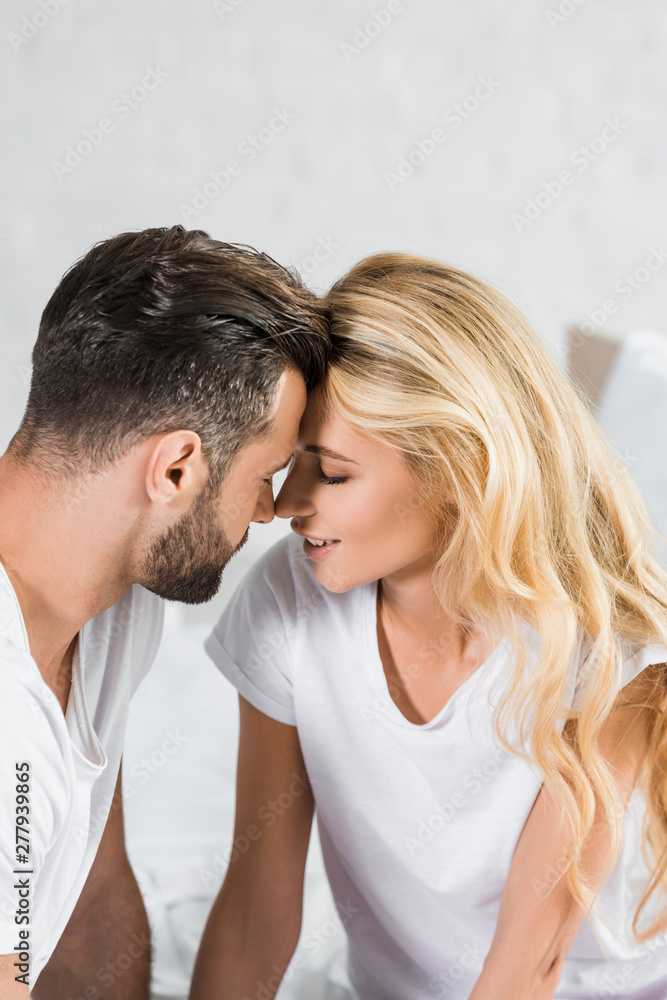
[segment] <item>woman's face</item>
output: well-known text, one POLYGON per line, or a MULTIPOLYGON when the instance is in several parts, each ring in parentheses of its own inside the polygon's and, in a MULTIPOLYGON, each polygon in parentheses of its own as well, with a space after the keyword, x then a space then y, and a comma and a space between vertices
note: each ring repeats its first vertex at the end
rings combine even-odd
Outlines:
POLYGON ((324 421, 318 392, 316 388, 310 394, 299 428, 299 436, 287 476, 275 501, 275 515, 284 518, 291 517, 291 529, 303 536, 336 541, 333 545, 319 549, 304 540, 304 549, 311 559, 315 576, 329 591, 340 592, 394 574, 409 576, 426 572, 433 561, 434 545, 432 527, 418 504, 417 493, 410 474, 396 449, 370 440, 337 415, 324 421), (325 453, 325 449, 343 457, 335 458, 325 453))

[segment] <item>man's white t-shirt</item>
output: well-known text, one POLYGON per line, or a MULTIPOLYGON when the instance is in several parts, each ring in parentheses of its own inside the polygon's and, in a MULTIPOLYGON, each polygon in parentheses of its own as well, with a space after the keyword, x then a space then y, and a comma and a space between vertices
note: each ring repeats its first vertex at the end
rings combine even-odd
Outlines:
MULTIPOLYGON (((505 752, 494 737, 491 724, 492 680, 505 685, 512 659, 507 636, 430 722, 420 725, 407 721, 391 698, 377 645, 376 582, 333 594, 317 582, 299 536, 292 534, 277 542, 252 566, 204 644, 209 656, 245 699, 270 717, 296 727, 315 798, 323 856, 333 894, 348 935, 348 972, 354 997, 363 1000, 466 1000, 475 983, 494 933, 502 893, 516 844, 544 779, 536 767, 505 752)), ((555 997, 562 1000, 619 994, 649 1000, 667 999, 667 935, 637 947, 630 932, 631 905, 648 878, 639 847, 643 808, 636 788, 628 810, 623 854, 598 897, 615 935, 593 918, 609 961, 585 922, 570 949, 555 997)), ((667 648, 652 646, 641 649, 627 647, 621 680, 625 685, 648 664, 667 662, 667 648)), ((569 674, 569 698, 577 696, 577 664, 574 659, 569 674)), ((533 657, 541 642, 537 633, 524 623, 533 657)))
POLYGON ((118 602, 86 623, 80 631, 73 659, 72 682, 66 715, 32 659, 19 602, 4 568, 0 564, 0 956, 27 949, 18 932, 29 931, 30 989, 49 959, 75 907, 96 854, 111 808, 118 808, 119 800, 114 798, 131 697, 151 665, 160 642, 165 602, 139 585, 130 586, 118 602), (25 810, 25 783, 19 779, 29 773, 28 814, 25 810), (30 850, 24 851, 27 836, 30 850), (28 763, 28 770, 16 766, 28 763))

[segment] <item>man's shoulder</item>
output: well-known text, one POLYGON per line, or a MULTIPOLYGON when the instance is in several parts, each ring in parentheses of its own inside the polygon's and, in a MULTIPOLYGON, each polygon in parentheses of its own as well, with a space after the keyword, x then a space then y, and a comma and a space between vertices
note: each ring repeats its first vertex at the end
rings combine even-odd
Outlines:
POLYGON ((28 650, 28 643, 18 599, 16 594, 2 564, 0 564, 0 642, 4 640, 18 648, 28 650))
MULTIPOLYGON (((5 635, 0 633, 0 690, 12 689, 35 693, 37 697, 48 702, 52 693, 44 681, 37 667, 28 650, 16 644, 5 635)), ((58 701, 53 694, 54 701, 58 701)))
POLYGON ((58 750, 57 757, 61 756, 69 746, 64 715, 56 696, 43 679, 36 664, 28 652, 0 637, 0 740, 9 747, 17 740, 24 741, 26 737, 47 756, 51 756, 54 750, 58 750))
POLYGON ((31 865, 37 872, 43 868, 47 855, 66 822, 71 806, 75 775, 75 766, 64 714, 55 695, 44 681, 29 653, 0 637, 0 881, 4 882, 16 865, 16 861, 29 850, 31 865), (28 849, 17 833, 17 816, 27 814, 29 818, 28 849))

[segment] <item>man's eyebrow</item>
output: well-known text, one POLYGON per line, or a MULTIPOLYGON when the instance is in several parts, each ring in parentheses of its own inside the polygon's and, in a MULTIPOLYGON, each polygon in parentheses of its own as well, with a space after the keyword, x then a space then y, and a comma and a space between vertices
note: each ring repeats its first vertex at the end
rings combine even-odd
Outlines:
POLYGON ((303 450, 306 451, 334 459, 359 465, 360 464, 351 459, 345 457, 323 446, 311 444, 303 446, 303 450))

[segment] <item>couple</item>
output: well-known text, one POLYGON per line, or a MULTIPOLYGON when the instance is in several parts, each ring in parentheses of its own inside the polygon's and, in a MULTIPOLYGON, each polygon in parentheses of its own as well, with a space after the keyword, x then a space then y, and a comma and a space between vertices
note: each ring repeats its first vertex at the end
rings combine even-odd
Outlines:
POLYGON ((96 246, 64 276, 42 316, 25 419, 0 461, 0 999, 145 1000, 149 989, 150 937, 146 913, 124 849, 121 758, 129 704, 160 643, 164 599, 201 604, 216 594, 226 563, 247 542, 249 522, 288 518, 292 531, 254 563, 205 644, 211 659, 238 690, 241 718, 235 838, 252 831, 250 850, 235 853, 209 917, 194 970, 191 1000, 240 1000, 274 995, 299 938, 305 861, 315 806, 328 878, 348 936, 347 996, 367 1000, 534 1000, 599 996, 622 977, 621 995, 650 1000, 667 998, 667 955, 653 940, 667 925, 664 899, 667 862, 667 576, 649 552, 653 531, 636 488, 540 340, 511 302, 479 279, 436 261, 403 254, 378 254, 360 262, 320 300, 270 257, 178 226, 119 235, 96 246), (291 800, 270 825, 259 822, 263 806, 284 796, 291 800), (121 978, 108 971, 120 953, 133 956, 121 978), (271 476, 289 464, 289 474, 274 500, 271 476))

